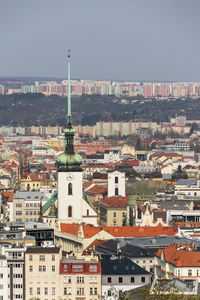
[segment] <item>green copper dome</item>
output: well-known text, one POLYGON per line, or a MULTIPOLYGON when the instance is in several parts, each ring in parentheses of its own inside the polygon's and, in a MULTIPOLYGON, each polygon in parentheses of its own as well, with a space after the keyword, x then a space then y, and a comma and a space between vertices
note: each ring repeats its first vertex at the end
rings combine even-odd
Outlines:
POLYGON ((62 152, 64 153, 59 154, 56 160, 57 166, 58 166, 58 170, 65 170, 78 169, 82 163, 82 157, 78 153, 74 153, 70 154, 66 152, 62 152))

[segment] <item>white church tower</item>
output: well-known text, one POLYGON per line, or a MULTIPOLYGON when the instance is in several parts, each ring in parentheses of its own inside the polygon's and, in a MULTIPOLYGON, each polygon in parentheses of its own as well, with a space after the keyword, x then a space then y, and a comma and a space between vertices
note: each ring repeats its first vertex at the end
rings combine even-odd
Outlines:
POLYGON ((117 170, 114 170, 108 173, 108 197, 118 196, 122 196, 122 197, 126 196, 125 187, 125 173, 117 170))
POLYGON ((59 155, 56 160, 57 165, 58 169, 58 221, 65 223, 71 223, 73 222, 80 223, 82 219, 83 209, 83 198, 82 175, 82 170, 81 168, 82 158, 79 154, 74 152, 74 136, 75 132, 72 126, 71 101, 71 95, 70 72, 70 53, 68 53, 68 92, 67 115, 67 125, 65 130, 64 128, 65 138, 65 151, 59 155))

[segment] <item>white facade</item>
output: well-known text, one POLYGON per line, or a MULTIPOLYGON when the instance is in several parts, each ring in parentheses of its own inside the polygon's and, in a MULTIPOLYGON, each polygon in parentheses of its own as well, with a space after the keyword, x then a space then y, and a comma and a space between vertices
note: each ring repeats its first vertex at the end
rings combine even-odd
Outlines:
POLYGON ((80 221, 82 217, 82 200, 83 196, 82 179, 82 173, 81 171, 78 171, 74 172, 58 172, 58 217, 59 221, 66 223, 79 222, 81 222, 80 221))
POLYGON ((125 173, 121 172, 117 170, 114 171, 109 173, 108 174, 108 197, 117 196, 122 196, 122 197, 126 196, 125 189, 125 173))
POLYGON ((75 171, 73 172, 58 172, 58 218, 59 222, 64 223, 84 223, 88 224, 97 225, 97 214, 94 208, 89 203, 86 198, 84 198, 83 192, 83 188, 82 184, 83 180, 82 175, 82 171, 75 171))
POLYGON ((121 158, 120 155, 120 151, 115 150, 113 151, 105 151, 104 156, 104 163, 114 163, 119 162, 121 158))
POLYGON ((7 260, 5 256, 2 256, 0 259, 0 300, 8 299, 8 269, 7 260))

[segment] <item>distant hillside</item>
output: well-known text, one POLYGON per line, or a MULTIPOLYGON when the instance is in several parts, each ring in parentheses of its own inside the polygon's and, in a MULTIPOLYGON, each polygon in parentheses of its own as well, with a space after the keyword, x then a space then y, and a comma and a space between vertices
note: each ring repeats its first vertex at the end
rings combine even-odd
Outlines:
MULTIPOLYGON (((151 120, 159 122, 169 121, 170 117, 173 117, 184 109, 187 117, 187 119, 200 119, 200 99, 192 100, 191 99, 171 101, 167 100, 161 101, 152 100, 152 101, 143 100, 135 102, 135 99, 129 99, 127 104, 123 104, 120 99, 113 96, 104 96, 94 95, 92 96, 84 95, 79 97, 72 97, 73 120, 74 124, 93 125, 98 121, 127 121, 137 119, 142 119, 151 120)), ((0 95, 0 126, 6 125, 9 126, 51 125, 65 125, 66 103, 66 97, 62 97, 54 95, 46 97, 42 94, 29 94, 0 95)))

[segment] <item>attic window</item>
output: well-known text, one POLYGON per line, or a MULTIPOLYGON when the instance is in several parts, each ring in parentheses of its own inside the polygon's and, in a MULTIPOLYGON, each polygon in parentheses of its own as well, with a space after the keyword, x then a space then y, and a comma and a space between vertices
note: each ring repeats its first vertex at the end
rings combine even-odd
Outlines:
POLYGON ((125 266, 125 269, 128 270, 129 270, 129 266, 125 266))
POLYGON ((113 269, 116 270, 117 268, 117 266, 114 266, 113 269))

